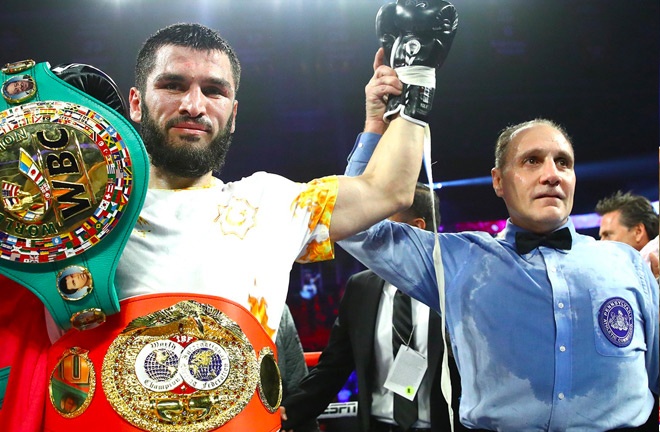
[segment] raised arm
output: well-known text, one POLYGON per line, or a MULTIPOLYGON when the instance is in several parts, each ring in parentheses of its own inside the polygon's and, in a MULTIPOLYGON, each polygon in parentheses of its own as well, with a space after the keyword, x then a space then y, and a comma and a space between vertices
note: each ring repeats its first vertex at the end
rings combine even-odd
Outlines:
POLYGON ((335 241, 348 237, 399 211, 407 209, 412 203, 415 185, 419 176, 424 142, 424 132, 432 105, 435 86, 435 69, 441 66, 446 57, 455 33, 457 21, 455 9, 446 1, 434 0, 414 7, 404 2, 386 4, 379 12, 376 22, 377 31, 384 49, 384 54, 379 50, 374 61, 374 75, 367 86, 367 117, 364 131, 380 133, 385 127, 385 123, 377 121, 376 116, 387 100, 387 113, 384 122, 391 121, 363 173, 356 177, 339 177, 339 191, 330 227, 330 238, 335 241), (397 83, 392 76, 395 71, 404 84, 397 83), (393 71, 383 63, 394 65, 393 71), (368 88, 376 89, 373 94, 369 94, 368 88))
POLYGON ((424 130, 421 126, 416 125, 401 118, 395 118, 380 141, 363 174, 357 177, 339 177, 339 191, 330 227, 330 237, 335 241, 340 240, 367 228, 376 222, 409 207, 412 203, 414 188, 421 168, 424 130))
POLYGON ((384 49, 380 47, 375 56, 373 66, 374 74, 365 88, 366 111, 365 132, 384 134, 372 156, 368 165, 360 177, 339 177, 339 194, 333 214, 330 230, 331 238, 336 241, 363 230, 394 213, 410 206, 414 193, 414 186, 417 180, 421 166, 424 130, 422 126, 405 120, 397 116, 390 124, 383 118, 389 95, 400 95, 403 85, 392 68, 384 64, 384 49))

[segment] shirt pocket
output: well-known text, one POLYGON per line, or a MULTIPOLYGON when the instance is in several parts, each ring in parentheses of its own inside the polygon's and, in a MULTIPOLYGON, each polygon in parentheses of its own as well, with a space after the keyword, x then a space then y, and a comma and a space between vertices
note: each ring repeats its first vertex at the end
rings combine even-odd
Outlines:
POLYGON ((596 350, 600 355, 612 357, 630 357, 642 354, 647 351, 644 336, 644 324, 640 307, 634 292, 625 289, 611 290, 590 287, 589 291, 591 299, 593 326, 596 350))

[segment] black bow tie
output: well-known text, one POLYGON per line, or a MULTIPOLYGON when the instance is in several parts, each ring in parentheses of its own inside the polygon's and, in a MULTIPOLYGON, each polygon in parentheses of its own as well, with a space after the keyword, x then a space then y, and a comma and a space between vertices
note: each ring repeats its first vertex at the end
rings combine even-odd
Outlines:
POLYGON ((572 245, 572 238, 569 228, 566 227, 546 235, 540 235, 529 232, 517 232, 515 236, 517 250, 519 254, 526 254, 541 245, 557 249, 570 250, 572 245))

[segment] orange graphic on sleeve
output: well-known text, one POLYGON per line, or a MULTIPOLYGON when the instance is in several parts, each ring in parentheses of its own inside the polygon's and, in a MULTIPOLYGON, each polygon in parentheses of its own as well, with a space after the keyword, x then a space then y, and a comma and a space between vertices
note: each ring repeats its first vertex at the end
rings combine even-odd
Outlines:
POLYGON ((310 233, 313 233, 315 238, 309 242, 306 249, 300 256, 297 261, 302 263, 320 261, 330 259, 334 257, 334 249, 329 237, 329 229, 332 213, 334 209, 338 191, 338 180, 336 176, 332 176, 314 180, 307 184, 307 188, 299 195, 296 198, 292 204, 292 210, 303 209, 311 214, 308 226, 310 233))
POLYGON ((304 252, 295 261, 302 264, 328 260, 334 258, 334 250, 333 243, 328 240, 319 242, 315 240, 311 241, 307 246, 304 252))

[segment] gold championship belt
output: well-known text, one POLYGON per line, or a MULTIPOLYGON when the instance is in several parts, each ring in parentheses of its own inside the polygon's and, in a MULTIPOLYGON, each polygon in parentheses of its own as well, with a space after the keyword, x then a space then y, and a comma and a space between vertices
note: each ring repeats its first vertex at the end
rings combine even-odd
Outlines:
POLYGON ((258 431, 273 432, 280 429, 278 408, 282 397, 281 379, 275 356, 275 345, 255 317, 243 307, 228 300, 202 295, 159 294, 128 299, 121 302, 121 312, 110 317, 106 323, 92 332, 70 332, 56 343, 47 362, 52 373, 51 381, 57 382, 66 368, 75 363, 81 371, 93 370, 93 365, 103 364, 99 376, 102 392, 98 392, 98 382, 86 381, 86 396, 76 405, 86 407, 70 417, 53 402, 46 411, 46 430, 53 431, 71 430, 95 424, 107 426, 109 430, 127 431, 140 430, 163 432, 205 431, 220 430, 230 432, 258 431))
MULTIPOLYGON (((0 74, 0 273, 32 291, 42 301, 59 327, 67 332, 47 350, 48 396, 44 412, 44 431, 53 432, 93 429, 97 431, 181 431, 272 432, 280 430, 279 406, 282 395, 281 380, 275 357, 275 345, 254 316, 238 304, 214 297, 191 294, 150 295, 118 301, 114 280, 116 266, 135 223, 146 194, 148 177, 148 157, 137 132, 118 112, 60 78, 47 64, 27 61, 5 65, 0 74)), ((12 289, 12 284, 8 281, 2 287, 12 289)))
MULTIPOLYGON (((0 273, 31 290, 44 304, 59 327, 66 330, 72 327, 82 331, 102 324, 107 316, 117 312, 119 305, 114 284, 114 273, 122 251, 138 216, 146 193, 148 178, 148 157, 139 136, 127 119, 108 106, 58 77, 47 64, 26 60, 5 65, 0 72, 0 202, 0 273)), ((105 85, 115 84, 107 76, 105 85)))

